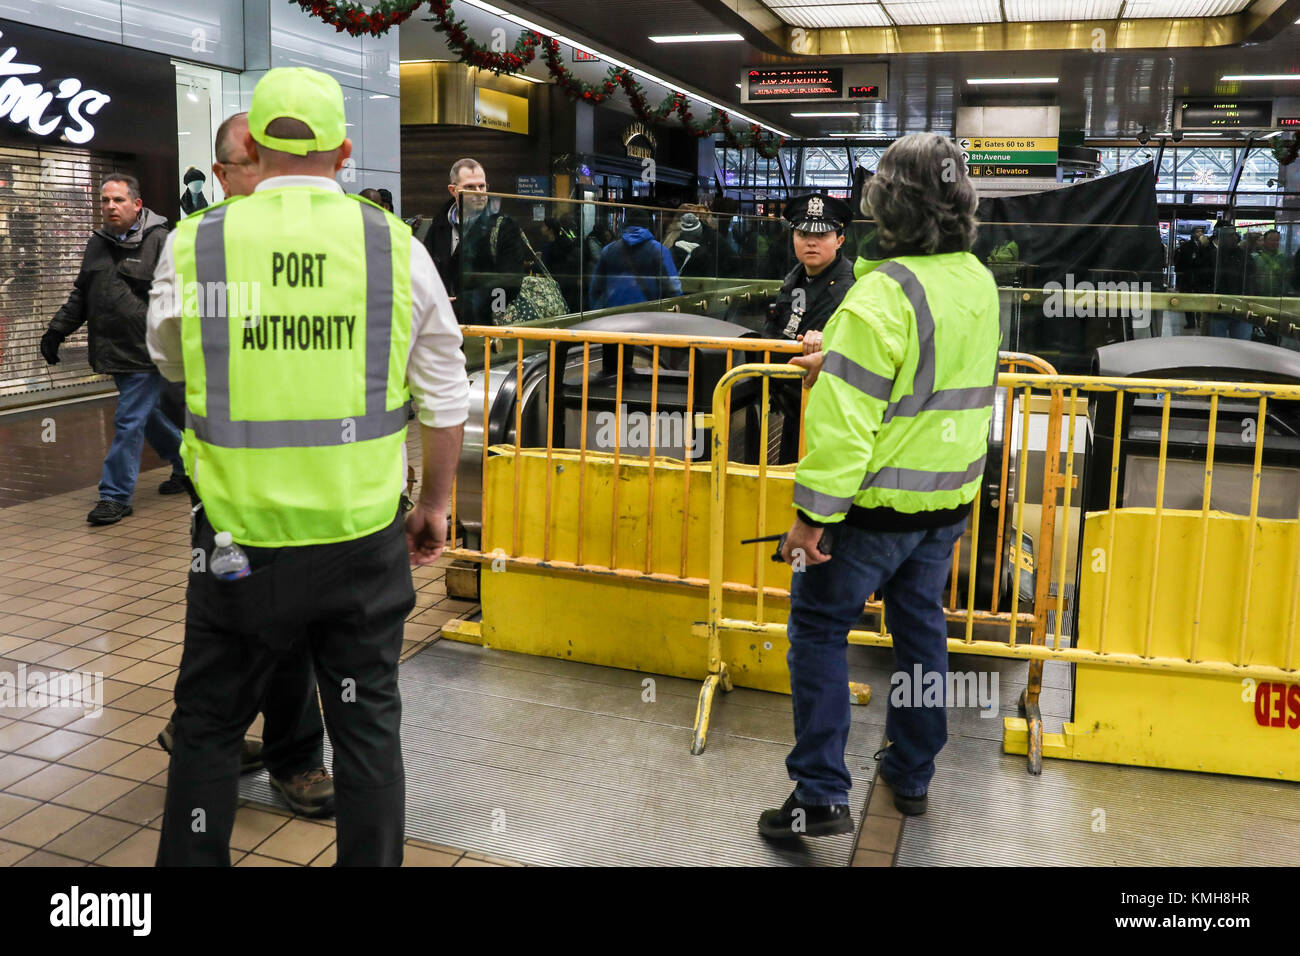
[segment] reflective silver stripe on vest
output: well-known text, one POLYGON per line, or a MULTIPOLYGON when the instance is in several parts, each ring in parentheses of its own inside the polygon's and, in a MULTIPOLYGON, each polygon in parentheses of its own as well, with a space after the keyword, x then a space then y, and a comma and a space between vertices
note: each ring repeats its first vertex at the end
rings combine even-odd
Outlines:
POLYGON ((962 472, 935 472, 905 468, 885 467, 873 472, 868 472, 861 486, 862 491, 870 489, 907 491, 920 493, 957 490, 982 474, 987 454, 983 454, 962 472))
POLYGON ((839 378, 869 397, 887 402, 893 386, 892 380, 878 374, 853 361, 843 354, 831 351, 825 355, 822 372, 839 378))
MULTIPOLYGON (((393 276, 391 234, 383 210, 359 203, 364 229, 366 281, 366 360, 365 413, 356 417, 313 420, 232 421, 230 415, 230 326, 227 312, 208 315, 204 310, 216 296, 199 294, 201 342, 206 374, 206 416, 197 416, 187 410, 186 421, 198 439, 214 446, 237 448, 325 447, 385 437, 401 431, 407 423, 406 406, 386 410, 393 316, 393 276)), ((217 288, 214 284, 228 282, 224 238, 226 206, 219 207, 200 219, 195 238, 196 281, 200 290, 217 288)))
POLYGON ((853 497, 842 498, 824 494, 796 481, 793 490, 793 503, 804 510, 812 513, 825 515, 836 514, 847 511, 853 503, 853 497))
POLYGON ((897 282, 913 309, 916 320, 919 350, 917 365, 914 376, 912 393, 887 406, 882 419, 882 425, 897 416, 913 417, 925 410, 969 410, 992 406, 995 389, 994 385, 935 390, 936 363, 934 343, 935 324, 924 289, 915 273, 904 265, 892 260, 883 263, 875 269, 897 282))

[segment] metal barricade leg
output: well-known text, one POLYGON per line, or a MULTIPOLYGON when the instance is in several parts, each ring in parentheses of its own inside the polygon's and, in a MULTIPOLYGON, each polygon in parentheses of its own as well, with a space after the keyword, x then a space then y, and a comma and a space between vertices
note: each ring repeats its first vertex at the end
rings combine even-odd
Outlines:
POLYGON ((1030 662, 1027 685, 1020 697, 1017 705, 1020 716, 1026 720, 1028 737, 1027 754, 1027 769, 1030 774, 1040 775, 1042 770, 1043 744, 1043 722, 1039 704, 1042 682, 1043 661, 1035 659, 1030 662))
POLYGON ((691 749, 692 755, 701 755, 704 751, 706 746, 708 729, 714 693, 721 680, 721 675, 711 673, 705 677, 698 700, 691 749))

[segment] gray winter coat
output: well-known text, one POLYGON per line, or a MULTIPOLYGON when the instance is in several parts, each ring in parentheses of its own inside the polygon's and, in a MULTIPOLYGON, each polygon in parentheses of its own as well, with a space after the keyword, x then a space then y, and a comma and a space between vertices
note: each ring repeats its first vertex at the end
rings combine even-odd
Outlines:
POLYGON ((93 234, 86 248, 80 270, 68 299, 51 321, 48 327, 67 336, 89 322, 89 362, 93 370, 103 374, 148 371, 155 369, 146 345, 146 323, 149 293, 155 267, 168 232, 168 220, 144 207, 140 215, 140 227, 121 241, 101 227, 93 234))

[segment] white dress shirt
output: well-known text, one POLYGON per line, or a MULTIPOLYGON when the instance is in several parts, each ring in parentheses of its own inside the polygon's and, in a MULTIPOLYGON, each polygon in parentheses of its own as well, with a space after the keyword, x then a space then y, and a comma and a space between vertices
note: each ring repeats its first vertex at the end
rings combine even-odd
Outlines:
MULTIPOLYGON (((412 236, 410 243, 410 264, 412 307, 412 328, 406 380, 416 403, 420 423, 432 427, 452 427, 467 421, 469 408, 469 390, 460 330, 445 288, 425 247, 412 236)), ((180 308, 183 298, 177 292, 173 231, 167 238, 158 261, 151 288, 146 339, 150 355, 164 377, 172 381, 184 380, 180 308)), ((343 193, 336 180, 315 176, 276 176, 260 181, 255 191, 292 187, 332 188, 343 193)))

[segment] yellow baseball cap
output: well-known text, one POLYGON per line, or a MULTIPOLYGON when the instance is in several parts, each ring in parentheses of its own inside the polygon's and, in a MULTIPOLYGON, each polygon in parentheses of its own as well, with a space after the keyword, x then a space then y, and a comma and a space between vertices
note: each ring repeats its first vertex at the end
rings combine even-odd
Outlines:
POLYGON ((346 137, 346 124, 343 92, 338 82, 326 73, 304 67, 272 68, 256 83, 248 116, 249 132, 256 142, 271 149, 302 156, 312 151, 331 151, 340 147, 346 137), (267 135, 266 130, 270 122, 281 118, 290 118, 301 121, 311 129, 314 138, 300 139, 285 139, 267 135))

